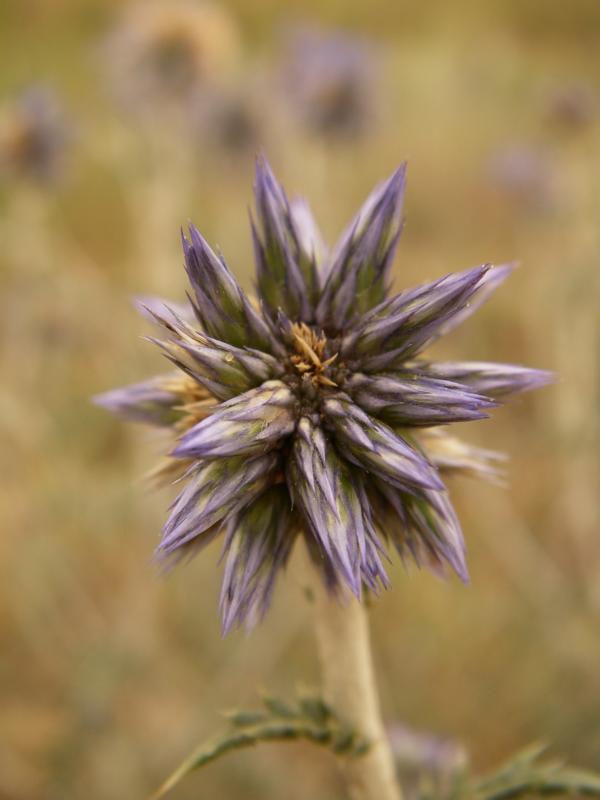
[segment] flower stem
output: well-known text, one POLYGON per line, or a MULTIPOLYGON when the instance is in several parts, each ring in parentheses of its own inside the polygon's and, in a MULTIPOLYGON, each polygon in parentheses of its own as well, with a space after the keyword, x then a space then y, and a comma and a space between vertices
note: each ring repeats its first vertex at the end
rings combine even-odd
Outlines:
POLYGON ((314 579, 312 587, 314 598, 315 629, 322 674, 324 697, 334 710, 361 735, 366 737, 371 743, 368 751, 363 755, 346 759, 343 766, 349 797, 353 800, 401 800, 401 791, 396 777, 392 754, 387 740, 382 721, 371 653, 367 610, 353 597, 346 597, 342 601, 329 595, 319 580, 314 579))

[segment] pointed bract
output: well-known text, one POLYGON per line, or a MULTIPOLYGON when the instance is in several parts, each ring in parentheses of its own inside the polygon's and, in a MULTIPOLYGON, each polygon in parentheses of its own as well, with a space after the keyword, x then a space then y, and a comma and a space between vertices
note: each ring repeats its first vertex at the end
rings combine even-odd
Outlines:
POLYGON ((414 449, 399 435, 386 425, 372 418, 360 408, 346 395, 340 393, 327 399, 323 404, 324 422, 332 430, 338 450, 350 461, 367 471, 372 472, 393 485, 405 489, 413 487, 439 489, 444 488, 435 469, 418 451, 414 449))
POLYGON ((266 160, 259 158, 256 164, 255 198, 259 230, 253 225, 252 229, 256 263, 258 291, 268 311, 274 316, 280 308, 293 320, 311 321, 319 284, 315 253, 306 248, 306 228, 301 237, 296 227, 297 214, 293 213, 283 189, 277 182, 266 160))
POLYGON ((168 331, 170 338, 167 342, 151 338, 163 351, 169 360, 207 389, 212 395, 221 400, 227 400, 282 374, 283 370, 280 362, 271 355, 258 350, 247 348, 239 348, 205 335, 177 317, 165 318, 153 314, 154 318, 168 331))
POLYGON ((471 477, 485 480, 496 485, 504 486, 504 473, 503 466, 507 460, 506 456, 499 452, 470 445, 457 437, 450 435, 444 428, 427 428, 420 433, 419 441, 428 458, 444 476, 450 477, 459 476, 471 477))
POLYGON ((437 337, 442 326, 449 323, 456 315, 461 315, 476 292, 485 283, 485 277, 493 268, 489 265, 483 265, 463 272, 448 275, 438 280, 401 293, 395 297, 382 303, 357 321, 351 332, 344 337, 341 348, 343 355, 364 372, 378 372, 400 366, 437 337))
POLYGON ((380 546, 376 541, 367 498, 359 478, 351 473, 336 453, 321 428, 310 417, 302 417, 299 422, 288 466, 288 485, 294 501, 302 512, 325 557, 353 592, 359 597, 363 581, 375 591, 379 582, 386 586, 387 580, 379 555, 380 546))
POLYGON ((181 404, 181 398, 179 394, 166 388, 173 380, 173 375, 164 375, 116 389, 97 395, 92 398, 95 404, 127 420, 162 427, 170 427, 183 415, 178 408, 181 404))
POLYGON ((195 312, 203 328, 209 335, 233 345, 240 346, 246 345, 272 352, 279 352, 276 341, 272 335, 266 322, 253 307, 222 259, 214 253, 195 226, 189 225, 189 240, 182 232, 182 240, 187 274, 194 293, 193 303, 195 312))
POLYGON ((462 384, 474 392, 494 398, 505 398, 514 394, 539 388, 548 384, 554 380, 554 376, 551 372, 507 364, 480 362, 435 362, 415 365, 415 370, 425 375, 443 379, 462 384))
POLYGON ((327 253, 327 249, 317 224, 313 216, 308 202, 303 198, 296 198, 290 201, 290 212, 301 256, 301 263, 314 264, 318 274, 321 272, 327 253))
POLYGON ((270 453, 253 459, 241 458, 226 458, 205 462, 189 471, 188 482, 171 507, 169 515, 158 550, 159 554, 171 554, 221 521, 228 515, 248 505, 274 481, 278 460, 275 454, 270 453))
POLYGON ((469 579, 465 556, 466 552, 461 527, 446 491, 421 490, 411 493, 399 492, 376 477, 372 479, 377 490, 381 493, 396 516, 396 525, 391 522, 388 514, 385 531, 402 557, 406 557, 407 550, 420 567, 425 554, 425 566, 439 566, 439 562, 446 562, 464 583, 468 583, 469 579))
POLYGON ((190 323, 195 322, 195 316, 191 303, 179 303, 167 300, 161 297, 146 295, 138 295, 133 298, 133 304, 137 312, 143 317, 154 323, 159 322, 158 318, 163 318, 172 323, 176 323, 181 320, 190 323))
POLYGON ((449 332, 460 325, 480 308, 504 282, 519 265, 515 262, 494 266, 485 273, 477 287, 477 291, 472 296, 467 304, 444 320, 440 326, 436 335, 432 338, 432 342, 449 332))
POLYGON ((284 567, 289 557, 295 538, 290 529, 292 512, 289 495, 285 486, 280 484, 269 488, 245 508, 231 516, 227 523, 223 554, 224 562, 224 573, 220 599, 220 609, 224 636, 233 626, 245 623, 249 629, 263 616, 268 608, 278 572, 284 567))
POLYGON ((389 179, 375 189, 343 235, 332 256, 330 269, 317 308, 316 320, 321 326, 328 330, 339 331, 355 318, 372 308, 384 299, 388 290, 388 275, 401 231, 401 217, 405 183, 406 167, 404 163, 389 179))
POLYGON ((189 430, 182 438, 171 454, 176 457, 187 458, 219 458, 237 455, 255 455, 262 454, 275 447, 294 431, 297 400, 287 385, 280 381, 268 381, 256 389, 251 390, 215 407, 214 412, 189 430))
POLYGON ((482 395, 470 391, 460 384, 453 381, 427 377, 409 372, 403 373, 385 373, 373 375, 355 373, 342 385, 345 390, 361 408, 391 425, 428 426, 480 419, 487 417, 486 410, 497 404, 482 395))

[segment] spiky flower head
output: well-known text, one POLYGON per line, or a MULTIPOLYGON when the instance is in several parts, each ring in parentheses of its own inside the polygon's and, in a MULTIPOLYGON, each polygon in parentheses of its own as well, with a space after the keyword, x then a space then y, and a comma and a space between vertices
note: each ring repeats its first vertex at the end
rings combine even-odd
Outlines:
POLYGON ((497 474, 495 454, 469 447, 444 432, 447 423, 481 419, 506 396, 548 383, 550 374, 509 364, 428 361, 423 348, 467 318, 510 273, 512 267, 486 264, 389 296, 389 271, 401 231, 405 165, 373 191, 332 252, 328 255, 306 203, 289 201, 264 159, 258 161, 255 187, 257 220, 253 225, 258 300, 247 297, 224 262, 193 225, 183 239, 185 265, 191 288, 189 310, 151 300, 142 301, 141 310, 162 328, 162 338, 154 339, 177 371, 97 397, 99 404, 127 418, 167 428, 174 443, 158 474, 182 480, 183 487, 172 506, 157 553, 163 558, 179 560, 199 551, 222 531, 224 535, 224 575, 221 604, 224 631, 241 622, 252 623, 268 606, 277 573, 286 564, 297 536, 303 537, 325 583, 334 592, 345 585, 356 595, 389 585, 384 566, 390 544, 404 557, 442 573, 449 567, 464 581, 468 580, 463 536, 442 478, 450 473, 471 473, 494 478, 497 474))
POLYGON ((12 104, 8 104, 0 112, 0 174, 5 173, 30 178, 43 183, 52 181, 60 175, 70 138, 68 122, 58 98, 51 88, 43 85, 32 85, 23 91, 12 104))
POLYGON ((312 133, 334 137, 356 136, 364 133, 369 129, 377 109, 378 72, 374 49, 369 41, 340 31, 326 32, 310 27, 302 26, 291 29, 288 33, 282 70, 286 94, 293 104, 293 110, 297 119, 312 133))
POLYGON ((208 0, 198 3, 188 0, 145 0, 126 9, 119 23, 106 41, 104 54, 107 69, 116 93, 127 105, 128 110, 140 111, 149 110, 155 111, 157 102, 168 105, 170 112, 179 103, 186 105, 228 73, 235 64, 239 52, 238 33, 233 19, 222 6, 208 0))

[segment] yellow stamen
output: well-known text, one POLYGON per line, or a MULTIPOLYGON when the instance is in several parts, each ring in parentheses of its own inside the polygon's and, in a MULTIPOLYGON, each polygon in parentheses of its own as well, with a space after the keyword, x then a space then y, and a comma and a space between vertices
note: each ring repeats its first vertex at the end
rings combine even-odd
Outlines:
POLYGON ((313 384, 336 387, 336 383, 322 373, 337 359, 337 353, 323 361, 327 342, 326 336, 319 334, 304 323, 294 323, 291 327, 297 354, 291 356, 290 361, 303 376, 312 377, 313 384))

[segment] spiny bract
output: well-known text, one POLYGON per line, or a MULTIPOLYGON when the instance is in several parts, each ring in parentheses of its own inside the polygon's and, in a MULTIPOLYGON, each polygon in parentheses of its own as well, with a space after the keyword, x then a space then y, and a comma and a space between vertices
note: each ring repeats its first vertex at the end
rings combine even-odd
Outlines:
POLYGON ((391 543, 401 555, 442 573, 448 564, 464 582, 468 579, 462 533, 442 479, 445 474, 470 472, 494 478, 496 454, 472 448, 445 433, 445 423, 481 419, 505 396, 548 383, 550 373, 494 363, 430 362, 421 355, 425 347, 468 317, 511 272, 512 266, 484 264, 388 297, 389 271, 401 230, 405 164, 372 193, 329 256, 305 202, 290 202, 265 161, 258 160, 255 190, 257 222, 252 228, 257 271, 257 301, 246 296, 227 267, 193 225, 182 241, 191 292, 189 309, 147 298, 139 309, 162 327, 164 339, 153 339, 178 371, 98 396, 97 403, 127 418, 169 428, 176 446, 157 470, 159 476, 182 480, 184 487, 171 507, 158 552, 172 561, 195 553, 224 531, 224 576, 220 604, 224 631, 244 621, 249 625, 267 610, 278 570, 286 564, 297 535, 303 535, 312 558, 332 592, 346 584, 355 595, 389 584, 385 571, 386 545, 391 543))

